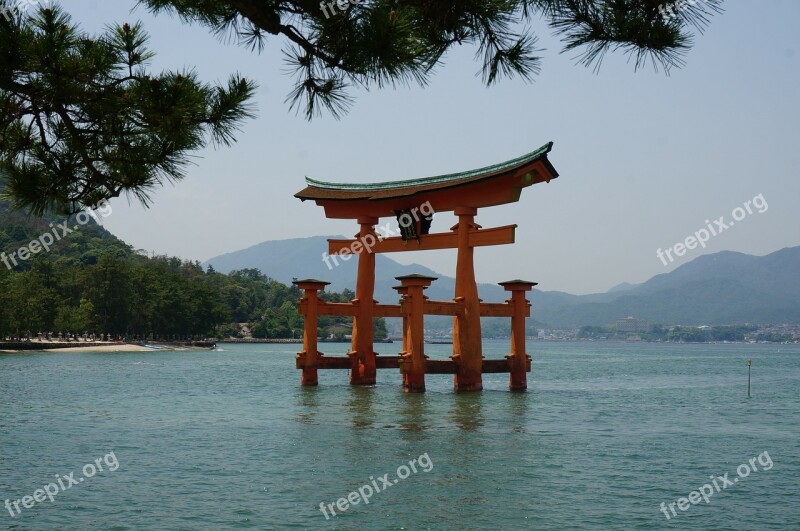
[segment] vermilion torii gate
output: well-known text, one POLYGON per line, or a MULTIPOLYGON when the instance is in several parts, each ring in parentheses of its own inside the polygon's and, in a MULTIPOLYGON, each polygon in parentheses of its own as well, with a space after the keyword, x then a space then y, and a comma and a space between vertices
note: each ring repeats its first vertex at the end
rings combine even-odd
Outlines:
POLYGON ((406 392, 423 392, 425 374, 454 374, 455 391, 477 391, 482 389, 482 373, 510 372, 510 389, 526 389, 526 373, 530 371, 530 359, 525 350, 525 318, 530 315, 530 305, 525 296, 537 283, 519 280, 501 283, 512 296, 505 304, 486 304, 479 300, 474 272, 473 251, 475 247, 514 243, 516 225, 485 229, 474 222, 479 208, 518 202, 523 188, 555 179, 559 175, 546 156, 552 149, 552 142, 531 153, 501 164, 466 172, 429 178, 385 183, 363 184, 325 183, 306 178, 307 187, 294 196, 302 200, 313 200, 324 209, 327 218, 355 219, 360 228, 355 240, 329 240, 329 255, 358 254, 356 297, 349 303, 326 303, 319 300, 318 293, 329 283, 314 279, 294 281, 304 292, 299 308, 305 319, 304 350, 297 357, 297 368, 303 370, 302 385, 317 385, 317 369, 350 369, 350 383, 357 385, 375 384, 377 368, 400 368, 406 392), (374 300, 375 274, 375 253, 436 249, 458 249, 454 301, 429 301, 422 293, 436 278, 417 275, 397 277, 402 285, 396 287, 401 298, 400 305, 383 305, 374 300), (346 357, 325 357, 317 350, 317 319, 319 315, 353 316, 352 348, 346 357), (451 360, 429 360, 424 354, 424 315, 453 315, 453 354, 451 360), (480 316, 503 316, 512 318, 511 354, 500 360, 483 360, 480 316), (377 317, 403 317, 403 350, 399 356, 376 356, 373 345, 373 320, 377 317), (453 211, 459 222, 447 233, 427 234, 431 220, 419 217, 427 211, 444 212, 453 211), (412 221, 400 237, 381 238, 374 230, 381 217, 395 217, 412 221))

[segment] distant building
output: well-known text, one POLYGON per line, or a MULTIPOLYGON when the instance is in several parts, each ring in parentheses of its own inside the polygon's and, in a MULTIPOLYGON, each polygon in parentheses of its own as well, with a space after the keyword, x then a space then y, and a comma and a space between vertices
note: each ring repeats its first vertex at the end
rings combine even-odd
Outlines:
POLYGON ((637 333, 646 332, 648 328, 648 322, 643 319, 638 319, 629 315, 628 317, 617 320, 616 325, 617 332, 630 333, 637 333))

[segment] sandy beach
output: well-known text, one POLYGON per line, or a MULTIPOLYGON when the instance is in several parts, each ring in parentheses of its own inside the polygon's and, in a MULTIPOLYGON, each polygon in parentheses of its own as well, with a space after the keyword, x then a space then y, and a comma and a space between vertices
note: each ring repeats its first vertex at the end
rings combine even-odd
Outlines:
MULTIPOLYGON (((141 352, 172 351, 177 348, 166 347, 159 349, 154 349, 138 345, 128 344, 109 344, 107 345, 81 346, 62 348, 45 348, 30 350, 0 350, 0 353, 46 352, 99 352, 104 353, 127 352, 141 352)), ((189 350, 189 348, 181 348, 181 350, 189 350)), ((41 346, 45 347, 46 343, 41 346)))
MULTIPOLYGON (((42 349, 46 352, 133 352, 154 351, 154 349, 149 348, 138 345, 126 344, 108 344, 110 345, 105 345, 85 347, 78 346, 74 347, 51 349, 42 349)), ((162 349, 163 350, 174 350, 169 348, 162 349)))

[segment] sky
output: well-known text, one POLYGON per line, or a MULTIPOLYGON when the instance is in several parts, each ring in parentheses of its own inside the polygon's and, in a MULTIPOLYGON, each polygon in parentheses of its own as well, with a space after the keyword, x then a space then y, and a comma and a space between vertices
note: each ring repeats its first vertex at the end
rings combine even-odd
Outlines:
MULTIPOLYGON (((730 1, 688 53, 685 67, 666 73, 649 68, 636 71, 623 53, 608 54, 599 73, 576 63, 574 55, 560 53, 561 42, 541 20, 532 25, 542 47, 543 69, 532 84, 512 78, 487 89, 478 74, 474 46, 461 46, 447 55, 429 85, 353 91, 355 107, 339 121, 326 114, 309 122, 283 101, 293 86, 280 54, 285 42, 272 36, 261 55, 220 40, 203 27, 187 25, 167 14, 154 17, 132 0, 63 2, 81 28, 95 34, 111 23, 143 21, 157 55, 152 70, 195 69, 204 82, 223 82, 235 71, 257 82, 257 118, 245 123, 234 147, 199 151, 184 180, 155 191, 150 209, 125 198, 115 199, 104 226, 137 249, 201 261, 266 241, 322 235, 355 234, 355 221, 326 219, 320 206, 292 197, 305 186, 304 177, 337 182, 371 182, 419 178, 488 166, 527 153, 552 140, 555 144, 549 158, 561 177, 523 190, 519 203, 480 210, 475 221, 485 227, 517 223, 516 244, 476 249, 476 277, 480 283, 522 278, 540 282, 539 288, 581 294, 605 291, 623 282, 637 283, 670 271, 702 255, 727 250, 760 255, 800 244, 800 32, 795 31, 800 5, 796 0, 730 1)), ((423 264, 443 274, 454 275, 455 250, 389 254, 399 262, 423 264)), ((447 231, 456 219, 444 213, 435 218, 433 231, 447 231)))

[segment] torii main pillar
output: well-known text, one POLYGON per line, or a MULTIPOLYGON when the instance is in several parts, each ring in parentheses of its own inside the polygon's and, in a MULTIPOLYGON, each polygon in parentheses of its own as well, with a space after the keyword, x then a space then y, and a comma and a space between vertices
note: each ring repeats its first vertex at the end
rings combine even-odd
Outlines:
POLYGON ((453 328, 453 358, 459 368, 454 378, 455 391, 482 391, 482 348, 479 298, 474 270, 474 249, 469 240, 469 232, 477 228, 473 218, 477 213, 477 208, 469 207, 458 207, 453 210, 459 221, 454 228, 457 232, 458 240, 455 291, 456 300, 463 298, 465 305, 464 316, 455 316, 453 328))
MULTIPOLYGON (((350 376, 350 383, 354 385, 372 385, 376 383, 376 363, 373 345, 374 334, 373 330, 375 273, 375 254, 364 249, 362 244, 360 249, 355 249, 358 253, 358 265, 356 289, 356 297, 358 308, 358 314, 354 317, 351 352, 352 366, 350 376)), ((360 226, 360 230, 357 236, 358 242, 365 242, 372 238, 378 239, 373 227, 379 222, 379 218, 363 216, 357 219, 360 226)))

